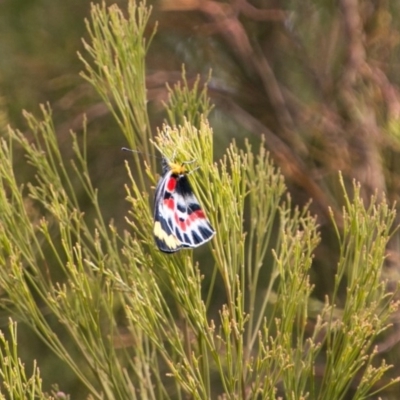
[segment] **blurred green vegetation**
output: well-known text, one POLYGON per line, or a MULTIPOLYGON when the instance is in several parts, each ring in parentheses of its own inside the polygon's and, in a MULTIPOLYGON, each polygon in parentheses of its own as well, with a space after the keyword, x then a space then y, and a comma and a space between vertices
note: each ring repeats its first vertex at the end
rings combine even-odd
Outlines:
MULTIPOLYGON (((2 152, 3 186, 2 218, 3 296, 2 330, 11 341, 15 332, 7 328, 9 316, 18 322, 18 354, 34 377, 27 388, 39 381, 33 360, 37 360, 46 393, 54 382, 73 398, 129 398, 129 388, 140 398, 181 398, 197 389, 199 398, 215 397, 224 392, 235 398, 270 398, 275 394, 296 399, 308 391, 311 398, 366 398, 400 374, 397 312, 391 316, 390 294, 397 290, 400 268, 398 233, 392 229, 400 222, 393 211, 400 192, 399 166, 400 106, 398 65, 400 58, 400 4, 388 1, 288 1, 284 5, 271 1, 233 1, 157 0, 143 31, 115 34, 127 15, 127 2, 105 2, 119 5, 124 12, 101 32, 110 45, 98 64, 99 48, 93 45, 99 31, 88 32, 84 18, 90 19, 90 1, 4 0, 0 2, 0 127, 4 139, 2 152), (182 130, 172 130, 173 143, 163 129, 158 146, 170 156, 176 146, 180 157, 199 160, 201 172, 193 174, 193 184, 217 230, 211 258, 206 247, 196 252, 194 260, 186 253, 170 260, 156 252, 151 242, 151 197, 157 169, 153 157, 133 157, 128 203, 124 186, 128 179, 120 149, 124 145, 154 153, 152 142, 165 121, 182 124, 182 130), (83 339, 81 326, 72 322, 95 312, 98 319, 86 332, 99 328, 98 336, 83 339), (266 148, 283 175, 292 199, 283 205, 283 180, 263 153, 266 148), (248 369, 242 362, 265 355, 280 360, 276 365, 265 363, 248 369), (142 33, 148 42, 157 26, 144 62, 145 49, 139 47, 142 33), (395 366, 382 378, 385 367, 375 372, 382 359, 395 366), (372 343, 377 344, 375 356, 360 361, 361 354, 370 354, 372 343), (42 216, 48 219, 48 238, 40 226, 42 216), (221 338, 213 344, 212 319, 221 338), (162 336, 151 336, 164 330, 172 336, 157 344, 162 336), (152 301, 167 315, 152 314, 152 301), (6 168, 10 160, 16 176, 6 176, 6 168), (139 384, 152 381, 159 394, 139 384), (312 199, 309 216, 299 211, 312 199), (55 158, 46 170, 39 170, 52 154, 55 158), (297 265, 300 282, 289 271, 297 265), (24 133, 7 132, 7 123, 24 133), (45 337, 53 330, 61 342, 45 337), (112 365, 119 371, 114 377, 109 372, 112 365), (65 292, 56 282, 66 282, 65 292), (96 352, 96 339, 103 347, 96 352), (35 185, 45 191, 35 194, 35 185), (217 167, 211 160, 223 160, 217 167), (229 342, 236 354, 229 354, 229 342), (86 80, 78 73, 85 69, 86 80), (78 211, 86 215, 82 223, 78 211), (49 102, 51 109, 39 105, 49 102), (76 168, 68 162, 75 158, 76 168)), ((386 390, 385 397, 396 399, 398 385, 386 390)))

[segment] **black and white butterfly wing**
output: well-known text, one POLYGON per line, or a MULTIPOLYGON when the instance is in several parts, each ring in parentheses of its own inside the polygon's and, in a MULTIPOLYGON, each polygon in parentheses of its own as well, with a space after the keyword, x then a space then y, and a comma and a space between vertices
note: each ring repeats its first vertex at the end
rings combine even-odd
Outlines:
POLYGON ((154 227, 153 231, 156 243, 159 249, 164 252, 171 253, 179 250, 182 248, 194 248, 199 246, 210 240, 216 234, 202 209, 192 190, 188 177, 184 174, 176 174, 169 169, 160 180, 156 189, 154 211, 154 227))

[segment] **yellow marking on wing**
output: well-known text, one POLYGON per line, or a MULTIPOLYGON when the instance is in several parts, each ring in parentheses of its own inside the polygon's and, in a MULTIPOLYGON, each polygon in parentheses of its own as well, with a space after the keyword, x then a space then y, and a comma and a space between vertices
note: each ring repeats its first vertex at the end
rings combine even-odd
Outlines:
POLYGON ((165 230, 162 229, 161 224, 158 220, 154 224, 153 232, 156 237, 161 240, 164 241, 167 246, 172 249, 175 249, 182 244, 181 243, 173 234, 167 234, 165 230))

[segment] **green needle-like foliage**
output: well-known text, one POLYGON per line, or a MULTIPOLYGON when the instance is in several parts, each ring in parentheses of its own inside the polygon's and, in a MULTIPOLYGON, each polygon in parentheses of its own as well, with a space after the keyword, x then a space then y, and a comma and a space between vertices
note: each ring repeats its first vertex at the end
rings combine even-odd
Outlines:
POLYGON ((46 394, 42 389, 42 380, 35 361, 33 367, 33 372, 31 376, 27 376, 24 366, 20 359, 18 357, 17 334, 17 327, 15 323, 10 322, 9 326, 11 337, 11 344, 7 341, 2 333, 0 333, 0 376, 3 383, 4 392, 0 393, 0 399, 22 399, 33 400, 38 398, 49 400, 56 398, 46 394))
MULTIPOLYGON (((199 251, 184 250, 172 255, 161 253, 154 245, 152 235, 152 209, 148 187, 158 180, 153 158, 142 169, 139 154, 133 154, 135 168, 126 163, 127 199, 131 206, 125 231, 103 219, 97 191, 93 185, 87 163, 86 130, 82 139, 72 134, 73 160, 66 160, 60 150, 49 107, 42 107, 42 120, 25 113, 33 140, 17 130, 9 129, 7 139, 2 139, 0 149, 0 283, 2 291, 1 306, 14 320, 25 323, 76 376, 85 387, 89 399, 226 399, 344 399, 351 387, 353 399, 371 398, 389 367, 384 361, 375 361, 374 341, 390 326, 390 317, 397 307, 381 278, 386 246, 392 234, 395 213, 384 200, 372 199, 369 207, 364 207, 356 183, 352 199, 344 192, 343 226, 337 228, 340 256, 333 296, 320 305, 311 298, 313 288, 309 277, 314 253, 319 241, 319 226, 309 211, 293 208, 282 175, 272 164, 262 142, 258 151, 248 144, 241 151, 233 142, 219 161, 213 158, 213 131, 206 117, 211 108, 205 89, 189 88, 185 79, 171 90, 166 112, 170 119, 152 138, 148 121, 144 69, 147 46, 144 33, 150 10, 144 5, 130 1, 127 16, 117 7, 93 6, 89 28, 91 42, 86 44, 85 77, 99 93, 117 121, 121 135, 136 149, 154 154, 156 149, 164 156, 177 161, 192 161, 193 171, 189 176, 194 190, 217 233, 214 239, 199 251), (35 179, 22 185, 13 162, 16 147, 24 149, 27 162, 35 172, 35 179), (95 219, 87 218, 76 193, 77 184, 83 189, 94 211, 95 219), (347 286, 346 300, 339 305, 338 289, 347 286), (50 321, 49 315, 62 326, 63 337, 50 321)), ((12 398, 52 398, 42 392, 38 368, 28 377, 18 355, 16 325, 12 325, 10 341, 1 338, 0 364, 1 392, 12 398)))

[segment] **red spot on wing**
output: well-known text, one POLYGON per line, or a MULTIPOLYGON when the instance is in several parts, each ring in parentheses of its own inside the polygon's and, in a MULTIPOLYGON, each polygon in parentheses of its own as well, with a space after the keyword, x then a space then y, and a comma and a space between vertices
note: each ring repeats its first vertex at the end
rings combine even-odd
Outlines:
POLYGON ((205 219, 206 217, 203 211, 202 210, 198 210, 194 213, 196 214, 198 218, 205 219))
POLYGON ((186 231, 187 224, 185 220, 183 221, 182 222, 176 213, 174 215, 175 222, 179 227, 181 230, 186 231))
POLYGON ((204 212, 201 210, 197 210, 190 214, 191 215, 187 218, 191 221, 193 221, 197 219, 204 219, 206 218, 204 212))
POLYGON ((164 206, 172 210, 174 209, 174 199, 172 198, 168 198, 170 199, 165 199, 163 202, 164 206))
POLYGON ((166 187, 168 191, 173 192, 175 190, 176 184, 176 179, 171 177, 168 181, 166 187))

